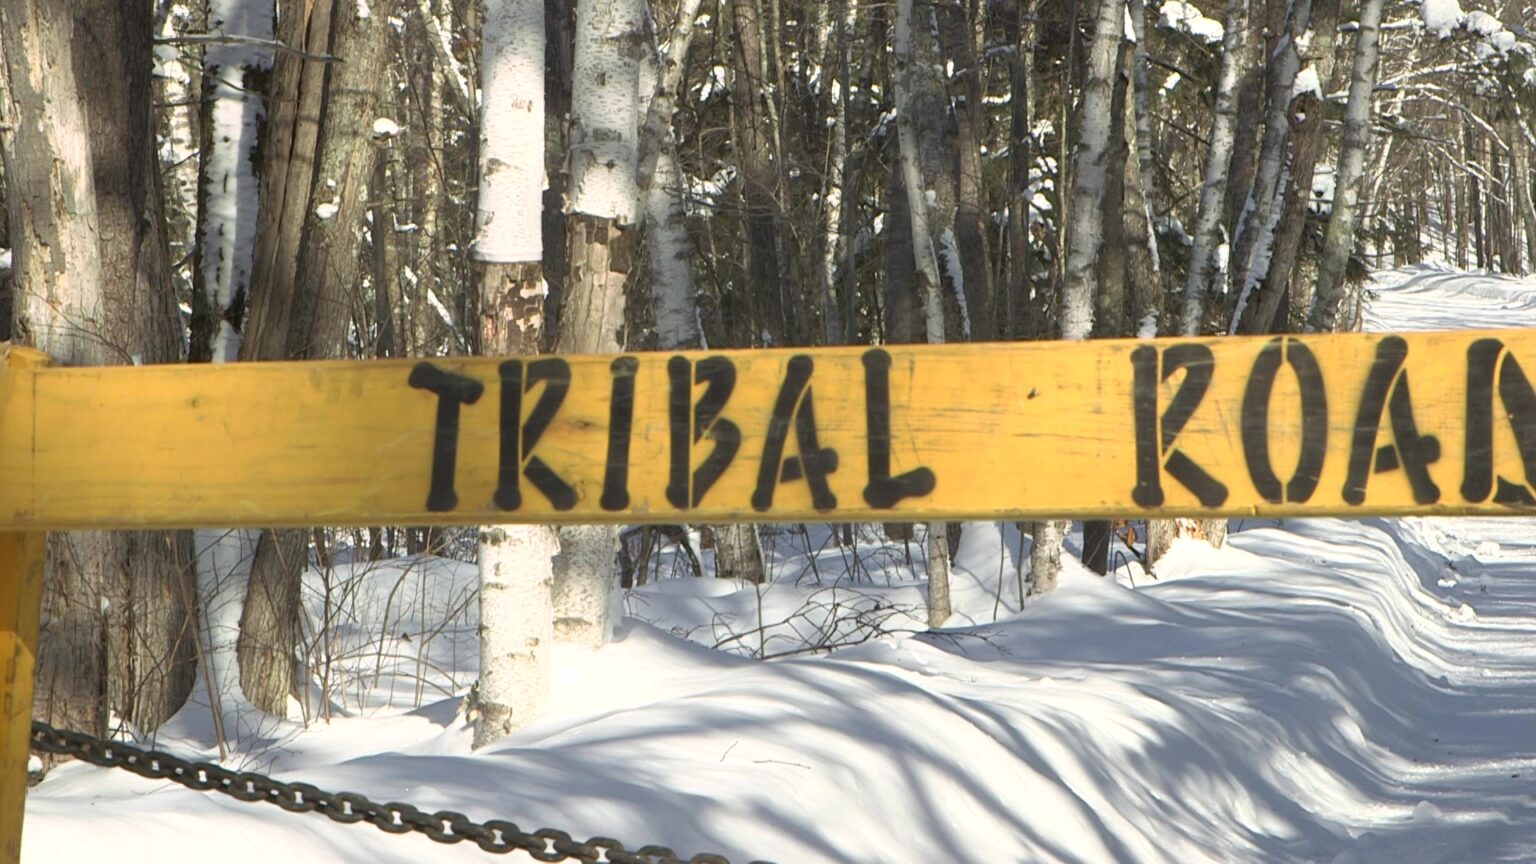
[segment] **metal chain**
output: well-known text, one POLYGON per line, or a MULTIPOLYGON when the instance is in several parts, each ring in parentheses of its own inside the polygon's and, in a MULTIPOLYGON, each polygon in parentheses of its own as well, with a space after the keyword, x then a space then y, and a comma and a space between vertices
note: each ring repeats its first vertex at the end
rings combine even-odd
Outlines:
POLYGON ((212 763, 191 761, 161 751, 147 750, 120 742, 103 740, 80 732, 57 729, 39 720, 32 723, 31 748, 42 752, 70 756, 95 765, 122 768, 146 778, 170 780, 197 791, 219 791, 242 801, 263 801, 297 813, 318 812, 339 823, 368 822, 389 834, 419 832, 438 842, 452 845, 469 839, 486 852, 504 854, 520 850, 540 862, 579 861, 594 864, 730 864, 723 856, 702 853, 683 860, 671 849, 651 844, 632 851, 616 840, 598 836, 581 843, 563 831, 545 828, 526 833, 510 821, 494 820, 478 823, 455 811, 443 810, 427 813, 410 804, 395 802, 379 804, 362 795, 348 792, 330 793, 306 783, 285 783, 257 773, 233 771, 212 763))

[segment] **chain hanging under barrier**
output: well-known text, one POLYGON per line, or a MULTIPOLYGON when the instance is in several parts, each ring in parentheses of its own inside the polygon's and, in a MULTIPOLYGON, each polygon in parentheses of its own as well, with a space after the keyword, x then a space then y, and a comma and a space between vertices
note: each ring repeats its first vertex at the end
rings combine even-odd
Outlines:
POLYGON ((649 844, 631 852, 617 840, 598 836, 583 842, 574 840, 567 832, 546 828, 528 832, 505 820, 472 821, 463 814, 445 809, 428 813, 410 804, 395 802, 380 804, 353 792, 330 793, 304 782, 285 783, 258 773, 233 771, 209 762, 191 761, 166 753, 53 727, 40 721, 32 722, 31 747, 37 751, 70 756, 95 765, 122 768, 146 778, 170 780, 197 791, 217 791, 243 801, 272 803, 292 813, 318 812, 339 823, 368 822, 387 833, 400 834, 417 831, 440 843, 455 844, 469 839, 486 852, 504 854, 520 850, 540 862, 579 861, 594 864, 730 864, 723 856, 701 853, 685 860, 668 848, 649 844))

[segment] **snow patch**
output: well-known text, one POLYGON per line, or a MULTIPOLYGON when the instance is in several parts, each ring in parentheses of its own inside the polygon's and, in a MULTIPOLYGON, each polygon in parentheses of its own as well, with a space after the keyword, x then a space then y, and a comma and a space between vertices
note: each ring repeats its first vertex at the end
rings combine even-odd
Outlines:
POLYGON ((1420 14, 1426 29, 1441 39, 1449 37, 1452 31, 1460 26, 1465 16, 1457 0, 1421 0, 1420 14))
POLYGON ((1293 100, 1305 94, 1312 94, 1320 101, 1324 96, 1317 71, 1313 66, 1309 64, 1297 73, 1293 82, 1291 97, 1293 100))
POLYGON ((1169 0, 1163 3, 1159 13, 1158 27, 1179 32, 1204 41, 1208 44, 1220 43, 1224 36, 1224 27, 1221 22, 1204 16, 1194 5, 1183 0, 1169 0))

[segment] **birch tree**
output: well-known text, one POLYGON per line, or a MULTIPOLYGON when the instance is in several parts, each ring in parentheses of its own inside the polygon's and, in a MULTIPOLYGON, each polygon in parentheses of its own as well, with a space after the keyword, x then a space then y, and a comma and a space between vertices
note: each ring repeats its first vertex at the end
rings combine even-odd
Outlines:
POLYGON ((1370 139, 1371 99, 1376 79, 1379 37, 1383 0, 1364 0, 1361 9, 1348 100, 1345 115, 1343 140, 1335 176, 1335 191, 1317 275, 1315 298, 1307 329, 1324 332, 1336 329, 1341 308, 1346 300, 1344 272, 1353 244, 1367 149, 1370 139))
MULTIPOLYGON (((1096 295, 1099 289, 1097 263, 1104 250, 1105 220, 1110 198, 1111 146, 1117 123, 1124 122, 1113 111, 1117 62, 1121 51, 1125 10, 1122 0, 1099 0, 1080 107, 1079 140, 1073 156, 1073 176, 1065 268, 1059 319, 1059 336, 1066 340, 1087 340, 1093 332, 1096 295)), ((1063 535, 1068 523, 1051 520, 1038 523, 1031 552, 1031 595, 1039 595, 1053 590, 1059 577, 1063 535)), ((1121 217, 1117 206, 1110 215, 1118 221, 1121 217)))
POLYGON ((1241 75, 1251 0, 1229 0, 1222 46, 1221 70, 1215 97, 1215 117, 1205 160, 1191 257, 1185 286, 1179 332, 1187 337, 1204 333, 1208 297, 1224 285, 1225 262, 1218 259, 1218 249, 1222 244, 1224 205, 1235 136, 1238 102, 1238 86, 1241 75))
MULTIPOLYGON (((638 173, 640 55, 648 47, 644 29, 646 10, 643 0, 594 0, 577 4, 569 151, 570 203, 566 241, 569 266, 556 343, 558 352, 616 354, 624 348, 625 288, 634 261, 641 210, 638 173)), ((610 639, 612 628, 610 604, 617 535, 612 525, 562 527, 555 567, 554 597, 557 638, 595 648, 610 639)))
POLYGON ((1291 107, 1301 60, 1296 44, 1298 38, 1305 38, 1310 25, 1311 0, 1293 0, 1284 10, 1284 18, 1270 42, 1268 80, 1264 129, 1257 174, 1245 213, 1233 245, 1232 287, 1238 297, 1228 332, 1237 332, 1259 285, 1266 276, 1284 200, 1283 180, 1287 165, 1286 153, 1289 141, 1291 107))
MULTIPOLYGON (((216 32, 242 40, 211 44, 205 51, 202 71, 208 104, 202 116, 197 184, 197 242, 193 250, 193 290, 191 301, 189 360, 219 363, 238 360, 241 328, 249 291, 260 202, 256 165, 259 129, 265 116, 264 81, 272 66, 272 49, 242 41, 271 41, 275 11, 273 0, 215 0, 209 7, 209 25, 216 32)), ((224 712, 246 701, 240 686, 237 653, 240 620, 250 569, 260 531, 201 529, 195 532, 198 597, 208 644, 207 683, 221 739, 224 712)))
MULTIPOLYGON (((541 225, 545 156, 545 14, 543 0, 496 0, 487 4, 482 34, 481 85, 483 104, 479 134, 479 178, 474 255, 478 263, 481 351, 500 354, 537 354, 544 325, 541 225)), ((540 525, 485 526, 479 533, 481 674, 476 690, 474 747, 480 748, 526 724, 540 708, 550 688, 549 655, 554 640, 553 559, 559 548, 554 528, 540 525)))
MULTIPOLYGON (((894 70, 901 173, 916 273, 917 295, 921 302, 926 340, 929 344, 941 344, 946 341, 944 308, 938 254, 933 238, 927 192, 920 167, 920 147, 916 116, 918 70, 931 71, 932 54, 925 55, 915 50, 914 42, 924 36, 915 34, 914 0, 898 0, 896 5, 894 70)), ((927 526, 927 563, 929 586, 929 626, 941 626, 951 614, 947 528, 944 523, 936 522, 927 526)), ((925 75, 930 106, 936 82, 925 75)), ((930 32, 924 41, 931 41, 935 36, 930 32)))

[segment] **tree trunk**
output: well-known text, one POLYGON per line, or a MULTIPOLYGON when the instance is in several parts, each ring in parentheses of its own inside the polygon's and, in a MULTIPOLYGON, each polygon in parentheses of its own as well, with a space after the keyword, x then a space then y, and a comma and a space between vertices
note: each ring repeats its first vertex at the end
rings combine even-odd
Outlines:
MULTIPOLYGON (((1312 196, 1315 167, 1326 148, 1325 108, 1321 96, 1304 94, 1295 101, 1291 117, 1293 126, 1289 178, 1285 191, 1285 199, 1274 242, 1274 250, 1268 270, 1274 289, 1261 293, 1258 313, 1251 332, 1299 332, 1304 324, 1312 296, 1311 280, 1301 277, 1297 264, 1312 196)), ((1335 46, 1340 0, 1313 0, 1313 39, 1310 46, 1310 60, 1321 88, 1331 92, 1335 85, 1335 46)))
MULTIPOLYGON (((362 225, 375 155, 370 136, 384 70, 391 1, 384 0, 366 15, 354 4, 322 1, 311 7, 308 21, 299 16, 279 23, 283 33, 305 33, 304 47, 312 54, 334 54, 341 62, 323 63, 286 55, 276 61, 274 104, 281 106, 294 99, 298 111, 278 124, 279 107, 268 125, 270 156, 266 164, 261 225, 266 234, 258 234, 252 311, 242 355, 244 359, 324 359, 344 356, 353 299, 360 293, 362 225)), ((307 560, 308 538, 304 528, 264 531, 257 545, 242 615, 239 648, 241 689, 252 704, 275 716, 286 716, 289 694, 295 689, 294 654, 299 637, 300 579, 307 560)))
POLYGON ((1222 54, 1221 71, 1216 96, 1214 126, 1205 159, 1202 185, 1179 333, 1188 336, 1206 333, 1207 300, 1219 286, 1223 265, 1217 259, 1218 247, 1221 243, 1225 196, 1236 129, 1239 85, 1248 36, 1249 0, 1229 0, 1222 54))
MULTIPOLYGON (((152 114, 152 19, 150 6, 95 0, 4 0, 0 10, 10 131, 2 136, 17 303, 14 335, 68 366, 179 361, 181 337, 167 256, 152 114)), ((72 532, 51 534, 43 603, 35 705, 36 716, 57 725, 104 734, 110 712, 143 729, 158 725, 183 705, 194 678, 189 532, 72 532)))
MULTIPOLYGON (((476 213, 477 234, 473 253, 478 262, 478 341, 482 353, 505 355, 538 353, 544 327, 542 208, 546 155, 546 15, 543 0, 497 0, 486 5, 482 34, 481 92, 486 109, 480 116, 476 213)), ((482 526, 479 537, 481 676, 476 689, 474 748, 484 747, 529 722, 545 702, 550 686, 550 651, 554 640, 553 561, 559 545, 553 528, 539 525, 482 526)))
POLYGON ((1008 258, 1004 336, 1009 339, 1032 338, 1039 334, 1033 319, 1033 246, 1031 237, 1032 199, 1029 181, 1034 155, 1030 98, 1035 27, 1035 2, 1016 5, 1016 16, 1009 19, 1010 41, 1014 48, 1010 61, 1011 82, 1008 220, 1008 258))
POLYGON ((949 82, 951 109, 955 124, 952 143, 955 184, 953 234, 938 239, 957 259, 951 266, 962 276, 956 292, 966 312, 963 330, 968 340, 987 341, 996 337, 987 206, 983 190, 983 158, 984 130, 982 66, 978 61, 978 48, 974 43, 975 29, 967 17, 967 7, 959 0, 948 0, 937 7, 938 27, 945 58, 956 69, 949 82))
MULTIPOLYGON (((624 350, 625 287, 635 259, 635 224, 641 213, 638 176, 640 54, 647 44, 644 35, 645 4, 639 0, 607 0, 577 5, 570 133, 571 211, 567 220, 567 258, 569 266, 555 350, 576 353, 614 353, 624 350)), ((560 528, 560 551, 554 562, 554 601, 556 636, 562 640, 597 648, 611 638, 610 599, 618 534, 612 526, 581 526, 560 528)))
MULTIPOLYGON (((925 54, 917 50, 917 43, 935 39, 930 28, 925 37, 914 32, 914 0, 898 0, 896 7, 894 64, 900 163, 916 278, 916 297, 923 305, 926 342, 939 345, 946 341, 945 317, 938 257, 930 224, 931 215, 920 165, 921 152, 916 120, 920 95, 932 107, 937 84, 930 75, 916 76, 914 67, 922 66, 925 54), (926 94, 919 94, 917 87, 926 85, 926 94)), ((951 613, 949 598, 946 525, 937 522, 928 524, 929 626, 941 626, 951 613)))
POLYGON ((1310 28, 1311 0, 1294 0, 1267 52, 1270 59, 1264 134, 1252 196, 1252 209, 1233 245, 1232 287, 1239 295, 1229 331, 1253 333, 1261 308, 1254 295, 1267 285, 1270 292, 1279 292, 1280 286, 1267 279, 1276 231, 1283 208, 1285 177, 1295 79, 1302 63, 1295 41, 1310 28))
POLYGON ((1384 0, 1363 0, 1356 38, 1355 56, 1345 117, 1344 134, 1335 181, 1335 193, 1317 276, 1316 298, 1308 322, 1309 329, 1321 332, 1334 331, 1346 296, 1344 273, 1353 244, 1356 218, 1366 153, 1370 138, 1371 98, 1376 78, 1380 22, 1384 0))

